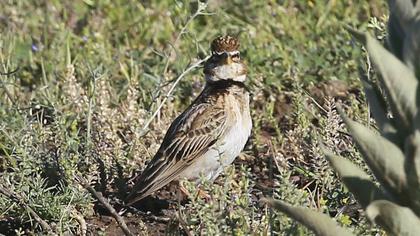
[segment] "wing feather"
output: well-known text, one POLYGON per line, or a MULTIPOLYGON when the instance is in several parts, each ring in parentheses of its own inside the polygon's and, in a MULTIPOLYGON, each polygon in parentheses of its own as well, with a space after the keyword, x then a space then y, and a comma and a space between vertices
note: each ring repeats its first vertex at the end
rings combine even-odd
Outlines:
POLYGON ((193 160, 208 151, 210 147, 214 144, 225 129, 226 119, 226 114, 223 108, 215 106, 209 103, 199 103, 191 106, 173 122, 167 132, 160 148, 152 160, 148 165, 133 188, 132 191, 128 197, 129 201, 129 205, 149 195, 178 177, 183 170, 190 165, 193 160))

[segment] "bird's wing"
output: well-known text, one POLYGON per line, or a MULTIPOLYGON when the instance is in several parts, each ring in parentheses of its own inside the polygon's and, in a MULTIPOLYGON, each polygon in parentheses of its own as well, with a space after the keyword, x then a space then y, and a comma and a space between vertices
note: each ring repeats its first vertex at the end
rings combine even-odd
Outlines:
POLYGON ((141 175, 128 197, 129 205, 149 195, 167 184, 173 180, 198 157, 199 157, 209 150, 226 128, 226 113, 224 109, 209 103, 202 103, 198 104, 194 104, 190 107, 173 122, 167 132, 161 146, 156 154, 141 175))

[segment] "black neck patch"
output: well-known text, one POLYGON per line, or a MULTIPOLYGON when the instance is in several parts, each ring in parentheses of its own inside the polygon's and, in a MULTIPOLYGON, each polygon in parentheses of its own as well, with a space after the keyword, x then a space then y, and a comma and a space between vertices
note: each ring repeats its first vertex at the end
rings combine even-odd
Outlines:
POLYGON ((247 92, 248 90, 248 89, 246 85, 243 82, 237 81, 230 79, 221 79, 223 80, 213 81, 207 81, 208 84, 212 87, 216 89, 228 89, 229 87, 236 86, 245 89, 247 92))

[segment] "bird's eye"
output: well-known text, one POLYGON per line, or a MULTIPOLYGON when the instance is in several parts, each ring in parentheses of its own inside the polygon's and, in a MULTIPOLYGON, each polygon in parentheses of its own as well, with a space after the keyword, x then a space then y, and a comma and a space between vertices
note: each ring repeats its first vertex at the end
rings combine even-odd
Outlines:
POLYGON ((235 61, 240 60, 240 56, 239 52, 236 52, 231 54, 231 58, 235 61))

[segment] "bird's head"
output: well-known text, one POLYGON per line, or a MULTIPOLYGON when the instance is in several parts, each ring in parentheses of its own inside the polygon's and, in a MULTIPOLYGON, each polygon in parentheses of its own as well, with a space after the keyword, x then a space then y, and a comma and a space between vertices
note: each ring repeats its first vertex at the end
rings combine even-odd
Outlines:
POLYGON ((240 45, 238 39, 231 36, 220 36, 215 39, 211 44, 212 55, 206 62, 204 66, 204 71, 205 77, 207 82, 214 82, 222 80, 232 80, 240 82, 244 82, 246 78, 247 69, 245 64, 241 61, 239 49, 240 45))

